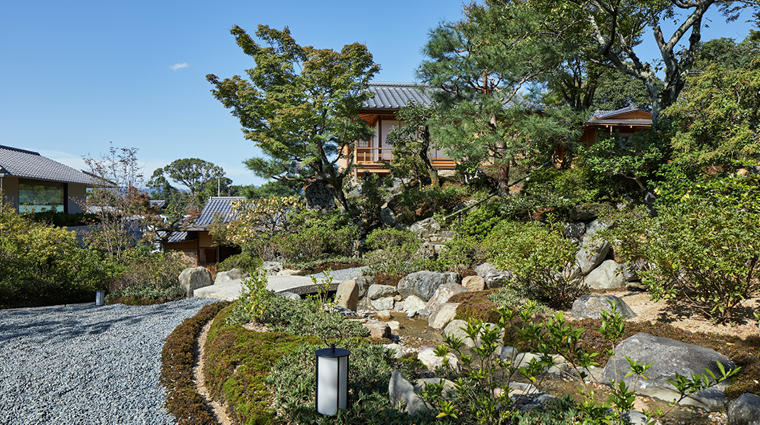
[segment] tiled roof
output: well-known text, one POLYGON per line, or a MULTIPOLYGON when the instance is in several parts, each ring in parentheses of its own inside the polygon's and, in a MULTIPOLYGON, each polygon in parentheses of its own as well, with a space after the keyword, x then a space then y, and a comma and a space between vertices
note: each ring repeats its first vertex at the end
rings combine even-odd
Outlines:
POLYGON ((179 232, 175 232, 171 234, 167 241, 169 243, 175 243, 188 241, 197 239, 197 234, 190 234, 184 231, 179 232))
POLYGON ((97 184, 97 180, 84 173, 45 157, 36 152, 0 145, 0 167, 6 175, 17 177, 53 181, 68 183, 79 183, 89 185, 93 185, 97 184))
POLYGON ((411 101, 425 105, 429 105, 433 102, 428 95, 424 93, 427 85, 414 83, 380 82, 370 82, 368 90, 376 95, 374 97, 365 101, 362 106, 365 109, 399 109, 411 101))
POLYGON ((639 108, 635 104, 631 104, 627 107, 616 110, 611 111, 605 110, 596 110, 593 114, 589 119, 589 121, 596 120, 607 119, 626 113, 630 112, 639 111, 639 108))
POLYGON ((199 217, 195 219, 193 224, 187 229, 191 231, 203 231, 207 230, 209 225, 213 223, 216 216, 220 217, 224 222, 228 222, 236 217, 232 210, 232 201, 245 200, 245 197, 229 197, 209 197, 204 206, 199 217))

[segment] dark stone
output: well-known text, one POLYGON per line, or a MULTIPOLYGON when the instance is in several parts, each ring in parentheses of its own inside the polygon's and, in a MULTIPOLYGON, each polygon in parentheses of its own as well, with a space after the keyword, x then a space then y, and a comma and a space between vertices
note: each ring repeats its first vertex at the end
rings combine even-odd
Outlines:
POLYGON ((610 302, 617 306, 617 311, 625 318, 633 318, 637 316, 623 300, 616 296, 608 295, 583 295, 574 301, 570 315, 579 320, 588 318, 595 319, 600 319, 602 311, 611 312, 610 302))
POLYGON ((329 209, 335 208, 335 203, 332 191, 325 180, 316 180, 304 189, 304 195, 310 208, 329 209))
POLYGON ((601 204, 580 204, 582 205, 577 205, 571 208, 568 213, 568 218, 572 221, 588 221, 597 218, 605 206, 601 204))
POLYGON ((728 409, 728 425, 760 425, 760 396, 749 393, 744 393, 735 400, 730 403, 728 409))

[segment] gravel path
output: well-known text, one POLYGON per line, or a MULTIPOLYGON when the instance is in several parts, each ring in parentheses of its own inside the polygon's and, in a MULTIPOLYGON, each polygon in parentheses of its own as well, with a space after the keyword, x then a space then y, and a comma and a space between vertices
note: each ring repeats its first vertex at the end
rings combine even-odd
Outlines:
POLYGON ((175 424, 175 419, 164 409, 165 391, 159 382, 162 349, 165 338, 185 319, 193 316, 203 306, 219 300, 191 298, 155 306, 134 306, 116 305, 97 307, 91 304, 24 309, 0 310, 0 424, 175 424))

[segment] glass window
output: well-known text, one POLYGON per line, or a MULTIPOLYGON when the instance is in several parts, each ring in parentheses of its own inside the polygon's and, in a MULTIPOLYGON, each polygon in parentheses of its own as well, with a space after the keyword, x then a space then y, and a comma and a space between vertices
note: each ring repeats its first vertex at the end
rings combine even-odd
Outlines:
POLYGON ((19 180, 19 212, 34 212, 51 211, 64 212, 64 204, 65 200, 64 193, 64 184, 55 182, 46 182, 30 180, 19 180))

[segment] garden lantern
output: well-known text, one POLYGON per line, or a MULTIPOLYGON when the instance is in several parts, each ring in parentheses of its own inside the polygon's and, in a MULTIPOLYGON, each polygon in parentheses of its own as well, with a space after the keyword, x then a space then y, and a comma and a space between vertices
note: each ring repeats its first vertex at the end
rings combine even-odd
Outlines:
POLYGON ((97 306, 101 306, 105 305, 105 290, 97 290, 96 293, 96 300, 95 305, 97 306))
POLYGON ((348 397, 348 375, 349 365, 348 358, 351 351, 344 349, 336 349, 334 344, 330 344, 330 348, 326 348, 315 351, 316 361, 316 402, 317 410, 320 414, 330 416, 336 414, 338 409, 346 409, 348 397))

